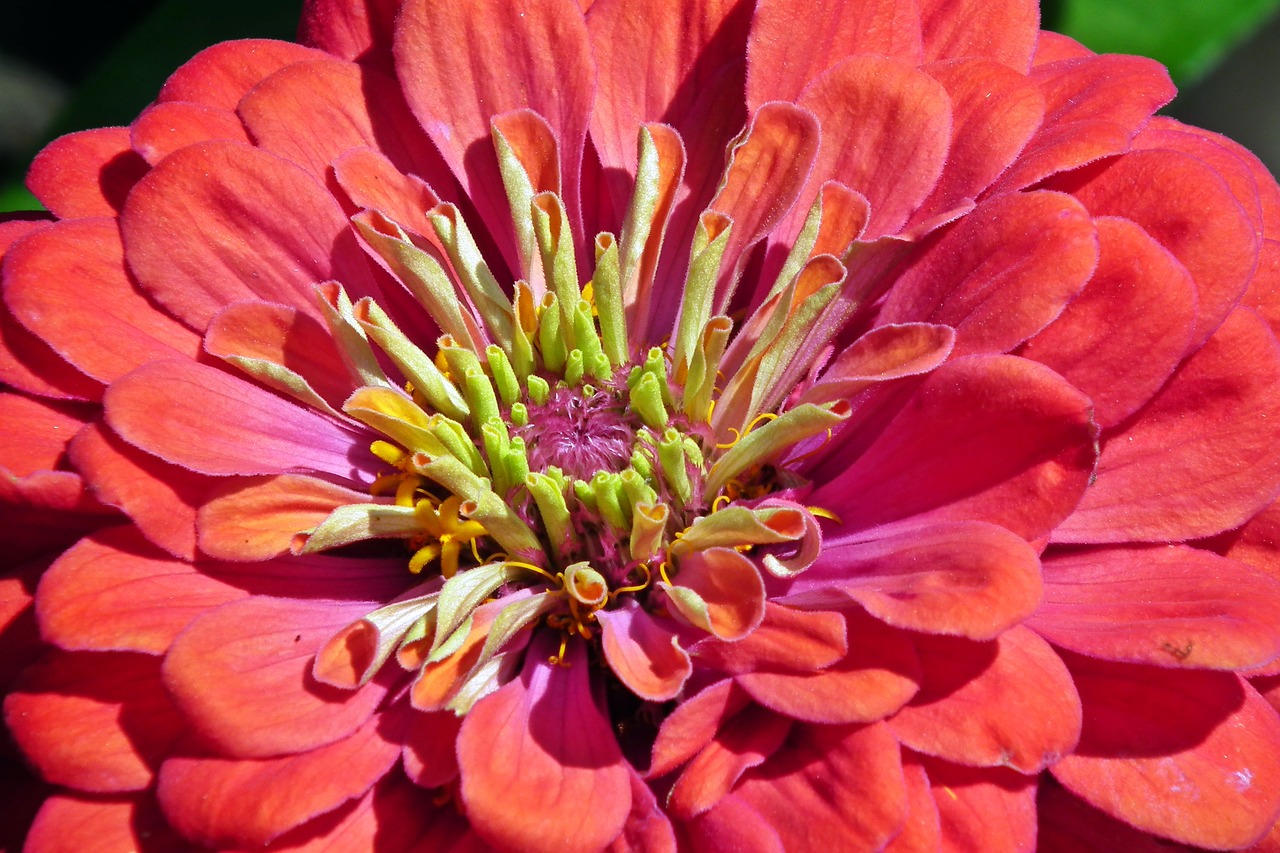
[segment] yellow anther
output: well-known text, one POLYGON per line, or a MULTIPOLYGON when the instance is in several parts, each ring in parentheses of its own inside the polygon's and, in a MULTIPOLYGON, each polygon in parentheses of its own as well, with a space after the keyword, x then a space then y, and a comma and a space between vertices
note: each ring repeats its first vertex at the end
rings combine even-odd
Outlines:
POLYGON ((815 506, 810 506, 806 509, 814 516, 834 521, 839 524, 843 523, 839 516, 833 512, 824 508, 815 506))
MULTIPOLYGON (((446 579, 455 576, 459 566, 459 554, 464 543, 471 545, 474 553, 474 540, 488 533, 481 523, 460 517, 462 500, 451 494, 438 507, 429 499, 418 500, 414 505, 415 516, 430 537, 434 538, 439 548, 439 558, 441 562, 441 573, 446 579)), ((422 563, 423 567, 432 558, 428 558, 422 563)))
POLYGON ((417 489, 421 481, 415 476, 409 475, 402 478, 395 491, 395 502, 397 506, 406 507, 411 507, 415 505, 415 498, 417 489))
POLYGON ((733 498, 725 493, 715 498, 711 507, 711 513, 715 513, 724 507, 732 503, 733 498))
POLYGON ((567 668, 570 664, 564 661, 566 651, 567 641, 569 635, 566 633, 561 635, 558 653, 548 658, 548 662, 553 665, 559 665, 567 668))
POLYGON ((563 587, 563 573, 558 573, 554 575, 535 565, 526 562, 507 560, 505 564, 531 571, 544 577, 559 587, 563 587))
POLYGON ((436 543, 430 543, 418 549, 410 559, 409 564, 409 570, 414 574, 419 574, 431 562, 439 556, 440 552, 440 546, 436 543))
POLYGON ((762 413, 758 415, 748 424, 744 434, 748 434, 762 422, 769 422, 777 419, 779 416, 773 413, 762 413))
POLYGON ((398 467, 404 461, 408 454, 400 448, 388 442, 381 440, 376 440, 370 444, 370 451, 380 459, 390 465, 398 467))
POLYGON ((404 478, 403 474, 396 473, 379 475, 369 487, 370 494, 374 496, 380 496, 395 491, 404 478))
POLYGON ((669 585, 673 585, 667 573, 668 564, 666 560, 659 563, 659 573, 663 582, 669 585))

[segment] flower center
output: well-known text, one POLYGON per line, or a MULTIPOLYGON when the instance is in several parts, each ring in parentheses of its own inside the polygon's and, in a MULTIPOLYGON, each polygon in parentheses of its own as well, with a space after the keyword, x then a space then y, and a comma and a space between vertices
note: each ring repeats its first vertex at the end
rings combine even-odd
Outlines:
POLYGON ((531 468, 542 471, 554 466, 578 479, 588 480, 599 471, 619 473, 628 466, 639 425, 628 413, 625 403, 612 389, 597 390, 589 386, 582 389, 556 388, 545 405, 529 407, 529 424, 514 431, 525 440, 531 468))

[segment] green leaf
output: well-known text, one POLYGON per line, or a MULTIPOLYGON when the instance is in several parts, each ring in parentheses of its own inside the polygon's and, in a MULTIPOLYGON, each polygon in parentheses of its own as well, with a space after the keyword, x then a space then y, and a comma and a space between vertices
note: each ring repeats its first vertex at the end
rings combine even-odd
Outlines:
POLYGON ((1148 56, 1168 66, 1175 81, 1184 86, 1204 76, 1238 43, 1264 22, 1280 4, 1280 0, 1104 0, 1065 0, 1057 29, 1100 53, 1124 53, 1148 56))

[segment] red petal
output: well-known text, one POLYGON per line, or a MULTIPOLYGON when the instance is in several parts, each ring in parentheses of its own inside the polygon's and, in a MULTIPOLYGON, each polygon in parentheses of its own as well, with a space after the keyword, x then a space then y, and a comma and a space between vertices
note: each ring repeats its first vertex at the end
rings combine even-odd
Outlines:
POLYGON ((805 722, 835 724, 874 722, 894 713, 916 694, 920 679, 920 667, 912 645, 905 635, 886 626, 858 611, 849 611, 846 615, 854 641, 848 655, 832 665, 814 673, 773 673, 765 671, 739 675, 735 680, 754 700, 779 713, 805 722))
POLYGON ((1280 718, 1253 688, 1231 673, 1173 670, 1100 661, 1064 653, 1083 702, 1085 724, 1078 750, 1051 769, 1054 776, 1076 795, 1117 818, 1153 834, 1194 845, 1223 849, 1247 846, 1269 829, 1280 811, 1280 718))
POLYGON ((96 794, 141 790, 151 785, 154 769, 183 730, 182 721, 160 684, 158 659, 149 656, 123 653, 79 654, 54 654, 28 669, 4 702, 6 722, 21 750, 48 781, 96 794))
POLYGON ((1081 707, 1068 671, 1048 644, 1026 629, 1017 625, 988 645, 922 636, 915 641, 924 677, 918 695, 887 723, 904 746, 960 764, 990 767, 1005 766, 1025 774, 1037 773, 1073 750, 1080 735, 1081 707))
POLYGON ((1092 470, 1094 433, 1088 399, 1046 368, 1026 360, 1004 356, 971 356, 951 362, 930 373, 901 405, 895 417, 849 431, 850 441, 835 440, 837 451, 822 462, 822 471, 834 474, 834 479, 821 484, 809 500, 838 514, 849 531, 909 518, 948 520, 976 519, 996 522, 1029 539, 1043 535, 1068 514, 1077 503, 1092 470))
POLYGON ((111 386, 105 400, 107 422, 127 441, 173 463, 205 474, 272 474, 295 470, 325 471, 345 480, 351 477, 354 466, 376 468, 372 461, 352 459, 353 453, 365 458, 363 441, 337 423, 217 369, 192 362, 169 361, 145 365, 111 386))
POLYGON ((140 114, 131 127, 132 146, 149 164, 154 165, 182 147, 209 140, 228 140, 247 143, 251 140, 237 115, 230 110, 194 103, 178 101, 155 103, 140 114))
MULTIPOLYGON (((1014 162, 1041 123, 1045 110, 1044 99, 1037 87, 1024 76, 999 63, 985 60, 959 60, 927 66, 925 70, 945 87, 951 102, 953 123, 950 151, 940 179, 912 219, 916 224, 953 210, 969 199, 974 199, 1014 162)), ((969 11, 978 6, 985 11, 1000 12, 1000 3, 968 3, 969 11)), ((939 9, 955 9, 958 4, 939 4, 939 9)))
POLYGON ((98 499, 125 512, 149 540, 174 555, 184 559, 194 559, 196 543, 196 508, 204 497, 210 484, 208 479, 162 461, 127 444, 100 421, 78 433, 70 448, 71 457, 75 465, 91 483, 98 499))
POLYGON ((1171 842, 1156 838, 1093 808, 1050 780, 1041 785, 1037 800, 1038 825, 1037 848, 1041 853, 1077 853, 1083 849, 1097 853, 1169 853, 1174 846, 1171 842))
POLYGON ((1192 346, 1207 339, 1234 308, 1247 287, 1257 263, 1258 239, 1252 223, 1224 180, 1202 160, 1171 150, 1137 151, 1061 179, 1061 184, 1078 197, 1094 216, 1113 215, 1132 219, 1174 255, 1189 271, 1197 287, 1198 303, 1192 346))
POLYGON ((208 757, 173 757, 162 766, 156 794, 169 822, 186 837, 212 847, 227 844, 264 845, 290 829, 349 800, 361 796, 392 768, 400 750, 377 735, 378 718, 374 718, 346 739, 299 755, 250 761, 208 757))
POLYGON ((200 548, 207 554, 217 559, 247 561, 267 559, 287 553, 298 533, 314 528, 339 506, 370 501, 367 493, 358 492, 315 478, 296 475, 282 475, 275 477, 234 481, 213 492, 199 512, 200 548))
POLYGON ((46 639, 66 649, 135 651, 158 655, 166 651, 174 638, 195 618, 211 608, 246 596, 241 590, 208 576, 185 561, 175 560, 144 540, 135 527, 108 528, 82 540, 56 560, 42 579, 36 607, 46 639))
POLYGON ((459 765, 455 746, 462 719, 451 711, 425 713, 412 708, 406 708, 404 712, 408 719, 404 731, 402 752, 405 770, 414 783, 424 788, 432 788, 444 786, 456 779, 459 772, 459 765))
POLYGON ((1252 310, 1238 309, 1228 319, 1205 346, 1184 363, 1165 387, 1121 429, 1105 438, 1096 477, 1074 513, 1054 533, 1055 542, 1175 541, 1212 535, 1242 524, 1271 501, 1280 475, 1280 350, 1265 323, 1252 310))
POLYGON ((164 683, 195 729, 229 757, 254 758, 296 753, 331 744, 349 736, 368 720, 386 692, 376 681, 354 691, 339 690, 317 683, 311 675, 313 654, 331 635, 376 607, 374 602, 303 601, 256 596, 223 605, 196 619, 172 644, 163 666, 164 683))
POLYGON ((602 629, 602 648, 609 667, 628 689, 646 701, 662 702, 674 699, 682 689, 692 670, 689 656, 680 646, 676 634, 631 601, 630 606, 611 611, 599 610, 596 614, 602 629))
POLYGON ((827 542, 817 563, 795 581, 781 603, 797 606, 833 607, 849 600, 858 602, 875 617, 897 627, 930 633, 959 635, 974 639, 992 639, 1030 614, 1041 599, 1041 584, 1038 555, 1023 539, 996 525, 967 522, 901 527, 878 538, 862 542, 827 542))
POLYGON ((1243 669, 1256 667, 1280 656, 1280 639, 1275 630, 1280 621, 1280 581, 1243 563, 1179 545, 1074 551, 1044 559, 1045 601, 1026 623, 1052 643, 1092 657, 1172 667, 1243 669))
POLYGON ((639 775, 631 772, 632 808, 622 832, 607 849, 607 853, 632 853, 637 850, 646 853, 677 853, 676 840, 671 824, 652 791, 639 775))
POLYGON ((902 829, 906 814, 906 792, 898 746, 882 723, 869 726, 797 726, 785 749, 778 752, 765 766, 749 773, 735 792, 753 807, 776 829, 786 850, 879 849, 902 829))
POLYGON ((557 642, 555 633, 546 630, 533 640, 520 676, 476 703, 464 720, 457 746, 461 771, 461 796, 473 826, 488 841, 515 850, 595 851, 609 844, 620 832, 631 808, 629 773, 607 719, 593 691, 584 647, 577 641, 569 643, 563 665, 548 664, 557 642))
POLYGON ((369 267, 338 204, 324 188, 300 168, 260 149, 232 142, 212 141, 184 148, 160 163, 132 192, 120 219, 128 263, 144 290, 193 328, 203 329, 219 310, 231 302, 258 300, 285 303, 315 314, 313 284, 332 279, 340 279, 354 296, 377 292, 369 267))
POLYGON ((763 620, 757 628, 744 638, 734 641, 725 641, 712 637, 698 642, 692 649, 700 663, 733 675, 743 674, 763 670, 778 670, 790 672, 806 672, 824 668, 843 658, 848 651, 845 618, 839 613, 818 611, 807 612, 766 601, 763 620))
POLYGON ((1187 350, 1196 313, 1195 285, 1184 267, 1137 224, 1114 216, 1095 219, 1101 250, 1098 266, 1079 298, 1075 299, 1055 322, 1027 343, 1021 354, 1052 367, 1094 400, 1096 421, 1103 427, 1115 426, 1143 405, 1166 381, 1187 350))
POLYGON ((1002 768, 968 768, 924 758, 923 763, 929 776, 940 818, 943 850, 981 850, 985 853, 1021 853, 1035 848, 1037 831, 1036 794, 1037 776, 1026 777, 1002 768))
POLYGON ((939 811, 932 794, 927 775, 921 764, 904 756, 903 768, 907 791, 908 813, 903 831, 884 849, 886 853, 933 853, 941 849, 941 831, 939 811))
POLYGON ((745 771, 766 761, 784 742, 792 728, 792 720, 754 705, 749 705, 722 726, 712 741, 689 762, 676 780, 667 797, 667 807, 671 814, 680 819, 689 819, 709 810, 731 791, 745 771))
POLYGON ((1015 163, 999 182, 998 190, 1014 190, 1029 186, 1056 172, 1065 171, 1126 149, 1131 138, 1153 113, 1171 99, 1176 92, 1165 68, 1155 61, 1140 57, 1113 55, 1092 55, 1039 65, 1030 76, 1040 87, 1046 102, 1046 115, 1040 129, 1015 163))
POLYGON ((760 624, 764 614, 765 590, 759 569, 751 560, 731 549, 717 547, 686 555, 680 558, 675 586, 685 587, 696 593, 706 605, 711 632, 722 640, 735 640, 746 636, 760 624))
POLYGON ((1024 72, 1030 68, 1032 55, 1039 35, 1039 8, 1035 0, 1002 0, 996 3, 989 0, 921 0, 921 18, 925 60, 930 60, 972 56, 987 57, 1024 72))
POLYGON ((490 117, 526 107, 540 114, 548 122, 559 142, 565 201, 573 221, 577 221, 581 157, 592 100, 594 73, 589 38, 583 15, 572 0, 542 0, 517 6, 501 0, 443 4, 414 0, 404 5, 398 18, 394 49, 398 74, 411 108, 489 225, 500 233, 509 233, 509 208, 491 150, 490 117), (445 95, 465 91, 467 98, 445 95))
POLYGON ((755 853, 786 853, 777 830, 757 810, 738 797, 732 794, 722 799, 714 808, 681 825, 681 836, 692 853, 716 853, 728 850, 749 850, 755 853))
POLYGON ((880 0, 853 4, 828 0, 806 4, 801 15, 794 4, 780 0, 763 0, 757 3, 748 50, 749 70, 747 92, 748 109, 753 113, 765 102, 775 100, 794 101, 809 83, 846 58, 856 54, 872 54, 898 58, 917 65, 922 57, 919 14, 914 4, 893 0, 880 0))
POLYGON ((86 418, 91 416, 91 407, 29 398, 24 395, 0 392, 0 421, 4 426, 0 439, 0 462, 9 474, 24 477, 38 471, 55 469, 62 463, 68 442, 84 424, 86 418))
POLYGON ((158 97, 159 102, 188 101, 233 111, 243 96, 259 82, 275 71, 289 64, 310 59, 328 59, 324 53, 289 42, 261 39, 246 39, 219 43, 202 51, 175 71, 166 82, 158 97))
POLYGON ((823 182, 833 178, 865 196, 872 206, 865 240, 896 233, 935 186, 945 163, 952 130, 950 102, 944 87, 927 74, 897 60, 860 55, 835 66, 809 86, 798 103, 818 117, 822 132, 821 148, 802 201, 787 220, 789 229, 797 229, 808 211, 807 200, 813 198, 823 182))
POLYGON ((653 778, 664 776, 692 758, 710 742, 723 724, 746 707, 749 698, 728 679, 715 683, 677 705, 674 711, 663 721, 653 746, 652 761, 647 776, 653 778))
POLYGON ((354 3, 347 0, 308 0, 304 5, 299 31, 299 41, 348 60, 360 60, 389 69, 391 62, 391 38, 394 28, 394 19, 398 4, 395 0, 360 0, 354 3))
POLYGON ((145 843, 155 850, 181 849, 183 843, 166 824, 153 801, 146 797, 130 800, 81 799, 73 796, 57 795, 48 800, 38 814, 26 841, 25 849, 45 853, 81 853, 88 850, 142 850, 145 843))
POLYGON ((19 323, 5 304, 0 303, 0 382, 17 389, 41 396, 59 399, 100 400, 103 386, 70 365, 46 343, 19 323))
POLYGON ((949 325, 956 329, 955 354, 1008 351, 1049 325, 1082 290, 1098 263, 1098 238, 1087 211, 1071 197, 1060 193, 1034 192, 1000 196, 981 205, 963 219, 896 281, 876 322, 881 325, 905 322, 924 322, 949 325))
POLYGON ((93 219, 60 223, 25 238, 7 253, 5 269, 5 300, 17 318, 73 364, 94 378, 108 383, 150 360, 195 356, 199 351, 199 337, 159 311, 133 286, 126 270, 119 234, 114 219, 93 219))
POLYGON ((146 162, 132 150, 128 128, 117 127, 83 131, 67 135, 53 141, 36 156, 28 173, 26 186, 53 214, 62 219, 115 215, 122 208, 126 196, 133 186, 148 170, 146 162))
POLYGON ((449 181, 447 168, 410 112, 396 80, 380 71, 335 59, 292 64, 268 77, 242 100, 237 110, 258 146, 309 169, 317 180, 324 182, 330 165, 344 152, 358 148, 378 149, 402 170, 434 183, 439 178, 449 181))

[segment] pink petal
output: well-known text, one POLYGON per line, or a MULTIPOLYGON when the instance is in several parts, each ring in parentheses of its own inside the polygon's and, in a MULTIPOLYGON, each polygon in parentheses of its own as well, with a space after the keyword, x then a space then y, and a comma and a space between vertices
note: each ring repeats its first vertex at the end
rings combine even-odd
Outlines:
POLYGON ((201 572, 187 562, 174 559, 144 540, 136 528, 127 526, 106 529, 84 539, 63 554, 42 578, 36 607, 45 639, 66 649, 136 651, 156 655, 164 653, 174 638, 194 619, 209 609, 246 596, 244 592, 201 572))
POLYGON ((880 326, 859 337, 839 354, 814 385, 801 399, 805 402, 825 402, 841 398, 848 399, 878 383, 928 373, 942 364, 949 356, 954 345, 955 333, 949 326, 915 323, 880 326))
POLYGON ((731 791, 745 771, 766 761, 785 741, 792 728, 792 720, 750 704, 721 727, 712 741, 689 762, 674 783, 667 798, 667 807, 671 814, 680 819, 689 819, 709 810, 731 791))
POLYGON ((461 796, 473 826, 489 842, 520 850, 595 851, 610 843, 620 833, 631 807, 629 774, 608 721, 592 688, 585 650, 576 640, 568 645, 564 661, 568 666, 549 664, 546 659, 556 650, 556 634, 545 630, 531 643, 521 675, 478 702, 464 719, 457 746, 461 770, 461 796))
POLYGON ((1148 405, 1104 441, 1095 481, 1074 513, 1054 533, 1055 542, 1173 541, 1212 535, 1243 523, 1272 500, 1280 470, 1280 357, 1274 337, 1259 316, 1248 309, 1235 310, 1204 347, 1187 360, 1148 405))
POLYGON ((633 600, 630 606, 611 611, 601 610, 596 614, 602 629, 602 648, 610 669, 628 689, 646 701, 662 702, 675 698, 682 689, 693 668, 688 655, 680 646, 676 633, 638 607, 633 600))
POLYGON ((214 140, 184 148, 160 163, 132 192, 120 219, 127 259, 142 288, 191 327, 202 330, 218 311, 230 302, 260 300, 285 303, 315 314, 313 284, 339 278, 355 296, 377 292, 372 274, 338 204, 324 188, 300 168, 267 152, 237 143, 214 140))
POLYGON ((122 208, 126 196, 135 183, 148 171, 148 165, 131 149, 129 129, 116 127, 83 131, 67 135, 53 141, 36 156, 28 173, 27 186, 42 204, 61 219, 115 215, 122 208))
POLYGON ((369 496, 313 477, 286 474, 274 477, 233 481, 214 491, 200 508, 199 519, 200 549, 216 559, 243 561, 264 560, 287 553, 299 533, 314 528, 339 506, 369 502, 369 496))
POLYGON ((1045 118, 1038 133, 1030 141, 1020 157, 998 183, 999 191, 1017 190, 1035 184, 1046 177, 1125 150, 1130 140, 1152 113, 1171 99, 1176 92, 1165 68, 1155 61, 1140 57, 1113 55, 1090 55, 1039 65, 1032 71, 1031 78, 1040 87, 1046 102, 1045 118))
POLYGON ((92 482, 95 494, 100 501, 123 510, 150 541, 176 556, 189 560, 195 558, 196 538, 196 510, 209 488, 209 479, 162 461, 127 444, 100 421, 79 432, 70 447, 70 455, 76 467, 92 482))
POLYGON ((186 837, 211 847, 229 844, 264 845, 290 829, 353 798, 360 797, 393 766, 399 750, 379 736, 376 716, 347 738, 309 752, 259 760, 176 756, 166 761, 160 771, 157 796, 169 822, 186 837))
POLYGON ((1043 605, 1029 618, 1027 625, 1054 644, 1092 657, 1170 667, 1244 669, 1256 667, 1280 657, 1280 639, 1274 628, 1280 621, 1280 581, 1237 561, 1181 545, 1077 550, 1044 560, 1045 593, 1043 605))
POLYGON ((808 209, 806 200, 813 197, 823 182, 833 178, 865 196, 871 204, 871 217, 864 239, 868 240, 897 232, 935 186, 945 163, 952 129, 950 101, 943 87, 929 75, 898 60, 858 55, 835 66, 814 81, 805 91, 798 103, 818 118, 822 131, 822 145, 807 188, 784 229, 797 230, 808 209))
POLYGON ((443 5, 415 0, 404 5, 398 19, 394 49, 398 74, 410 107, 478 208, 485 222, 500 233, 508 232, 509 208, 491 150, 490 117, 522 108, 532 109, 547 121, 559 141, 565 200, 572 220, 576 221, 581 156, 592 100, 594 73, 587 27, 578 6, 569 0, 545 0, 517 7, 503 0, 491 0, 443 5), (467 92, 467 98, 444 95, 452 92, 467 92))
POLYGON ((1095 218, 1101 252, 1098 266, 1079 298, 1073 301, 1056 321, 1029 341, 1021 354, 1050 366, 1093 399, 1097 423, 1104 427, 1115 426, 1149 400, 1179 364, 1189 345, 1197 305, 1194 284, 1183 266, 1136 223, 1116 217, 1095 218))
POLYGON ((1024 776, 1003 768, 969 768, 927 758, 921 760, 929 777, 940 820, 943 850, 981 850, 993 853, 1015 853, 1035 849, 1037 830, 1036 791, 1038 776, 1024 776))
POLYGON ((160 102, 187 101, 234 111, 241 98, 260 81, 282 67, 295 62, 328 58, 324 53, 289 42, 261 39, 247 39, 219 43, 202 51, 182 65, 166 82, 157 98, 160 102))
POLYGON ((930 373, 901 404, 895 417, 848 433, 858 437, 858 444, 836 441, 837 450, 823 461, 821 470, 835 475, 828 483, 819 472, 819 486, 808 500, 836 512, 850 531, 907 518, 994 521, 1030 539, 1045 534, 1075 507, 1092 471, 1094 433, 1088 399, 1046 368, 1026 360, 1004 356, 971 356, 949 363, 930 373))
POLYGON ((357 148, 373 148, 387 156, 400 169, 433 183, 438 176, 448 181, 447 168, 410 112, 396 80, 380 71, 336 59, 292 64, 269 76, 239 103, 238 112, 259 147, 308 169, 318 181, 325 182, 329 165, 345 152, 357 148))
POLYGON ((1031 0, 1002 0, 996 3, 989 0, 920 0, 920 10, 925 60, 930 60, 974 56, 989 58, 1023 72, 1028 71, 1039 32, 1039 5, 1031 0))
POLYGON ((1142 830, 1188 844, 1219 849, 1245 847, 1269 830, 1280 809, 1280 717, 1253 688, 1230 672, 1179 671, 1065 655, 1084 705, 1084 729, 1077 751, 1050 771, 1067 789, 1099 809, 1142 830))
POLYGON ((303 601, 255 596, 218 607, 198 618, 172 643, 162 669, 166 687, 198 733, 229 757, 258 758, 302 752, 331 744, 349 736, 367 721, 386 692, 376 681, 354 691, 339 690, 317 683, 310 674, 313 654, 331 635, 376 607, 374 602, 303 601))
POLYGON ((1000 196, 978 206, 895 282, 877 323, 924 322, 949 325, 956 329, 955 355, 1008 351, 1049 325, 1084 287, 1098 262, 1098 238, 1087 211, 1071 197, 1060 193, 1035 192, 1000 196))
POLYGON ((441 202, 437 194, 422 178, 402 173, 380 152, 366 148, 357 148, 345 152, 333 162, 332 166, 337 182, 355 207, 379 211, 410 233, 431 237, 435 232, 426 214, 441 202))
POLYGON ((914 3, 886 0, 852 4, 827 0, 806 5, 801 15, 796 7, 782 0, 762 0, 756 7, 748 50, 749 70, 747 92, 748 109, 754 113, 765 101, 795 101, 809 83, 848 57, 857 54, 872 54, 898 58, 917 65, 922 57, 919 14, 914 3))
POLYGON ((1030 614, 1041 600, 1041 582, 1038 555, 1023 539, 996 525, 974 522, 898 527, 877 538, 861 542, 826 542, 818 562, 797 579, 781 602, 799 606, 838 606, 841 601, 856 601, 875 617, 896 627, 936 634, 951 634, 976 639, 992 639, 1030 614))
POLYGON ((1197 287, 1198 307, 1192 340, 1194 346, 1208 338, 1234 308, 1247 287, 1257 262, 1258 238, 1249 219, 1225 181, 1202 160, 1171 150, 1136 151, 1060 180, 1096 216, 1113 215, 1131 218, 1174 255, 1189 271, 1197 287))
MULTIPOLYGON (((974 199, 1013 163, 1041 124, 1045 110, 1044 99, 1037 87, 1023 75, 998 62, 971 59, 932 64, 924 69, 945 87, 951 102, 953 125, 949 155, 938 182, 912 219, 915 224, 955 209, 969 199, 974 199)), ((1001 12, 1000 3, 967 3, 970 15, 977 8, 990 12, 1001 12)), ((938 11, 955 9, 960 4, 937 4, 938 11)), ((1034 5, 1014 0, 1019 6, 1029 6, 1034 16, 1034 5)), ((988 33, 998 32, 1000 28, 989 28, 988 33)))
POLYGON ((154 769, 183 730, 182 720, 161 687, 158 660, 150 656, 118 653, 100 654, 54 654, 26 670, 4 702, 5 720, 20 749, 47 780, 86 792, 109 793, 143 790, 152 784, 154 769))
POLYGON ((662 723, 653 746, 652 761, 647 776, 653 778, 664 776, 692 758, 710 743, 721 726, 748 705, 748 696, 727 679, 715 683, 678 704, 675 709, 662 723))
POLYGON ((755 701, 776 712, 803 722, 827 724, 865 723, 883 719, 901 708, 918 690, 920 678, 919 664, 911 643, 903 633, 889 628, 863 613, 851 610, 846 615, 854 641, 848 655, 815 673, 797 673, 761 671, 739 675, 734 681, 755 701))
POLYGON ((887 723, 900 742, 914 750, 960 764, 989 767, 1006 766, 1025 774, 1035 774, 1071 752, 1080 737, 1081 707, 1067 669, 1046 642, 1022 626, 1015 626, 989 645, 920 636, 915 643, 924 673, 919 694, 887 723))
POLYGON ((188 145, 209 140, 228 140, 247 143, 251 140, 239 118, 232 111, 202 104, 179 101, 169 101, 154 104, 142 112, 130 127, 133 148, 153 167, 170 154, 188 145))
POLYGON ((64 853, 96 849, 123 850, 140 849, 144 838, 158 849, 180 849, 183 842, 168 826, 152 800, 145 796, 134 799, 91 799, 61 794, 50 798, 40 810, 28 836, 26 849, 64 853))
POLYGON ((747 636, 733 642, 711 637, 698 642, 692 649, 700 663, 733 675, 744 674, 760 670, 775 670, 803 672, 824 668, 843 658, 848 651, 845 618, 839 613, 818 611, 807 612, 766 601, 763 621, 747 636))
POLYGON ((753 807, 776 829, 786 850, 879 849, 902 829, 906 813, 906 792, 898 746, 882 723, 868 726, 798 726, 786 748, 775 755, 766 765, 751 773, 738 785, 737 794, 753 807))
POLYGON ((191 362, 172 361, 149 364, 112 385, 105 401, 107 423, 129 443, 161 456, 165 460, 202 473, 217 475, 242 474, 272 474, 295 470, 320 470, 346 480, 362 468, 376 467, 366 455, 364 441, 330 419, 303 408, 218 369, 191 362))

